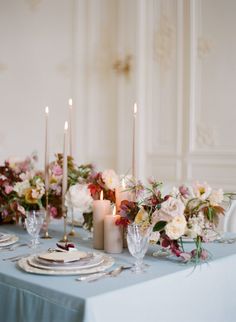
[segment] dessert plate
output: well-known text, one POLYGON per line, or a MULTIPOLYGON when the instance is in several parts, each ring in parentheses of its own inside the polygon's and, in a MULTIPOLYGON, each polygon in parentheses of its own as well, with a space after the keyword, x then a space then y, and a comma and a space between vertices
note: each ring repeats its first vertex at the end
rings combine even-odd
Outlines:
POLYGON ((101 265, 102 264, 104 260, 104 256, 100 254, 93 254, 93 256, 91 256, 87 259, 82 259, 74 262, 66 263, 51 263, 47 261, 43 260, 42 260, 36 256, 32 257, 28 259, 28 264, 34 267, 42 269, 59 271, 63 270, 63 271, 67 270, 84 269, 90 268, 101 265))
POLYGON ((10 235, 10 238, 4 241, 0 242, 0 248, 3 247, 11 245, 15 243, 19 240, 19 239, 20 238, 15 235, 10 235))
POLYGON ((28 256, 30 257, 22 258, 20 259, 17 264, 19 268, 26 272, 34 274, 45 275, 54 275, 58 276, 75 275, 90 274, 104 271, 111 267, 114 263, 114 259, 108 255, 102 254, 103 258, 103 262, 100 264, 96 266, 88 268, 68 270, 66 269, 62 270, 48 269, 43 269, 29 265, 32 261, 32 257, 34 257, 34 255, 28 256))
POLYGON ((87 253, 86 252, 78 251, 64 251, 60 252, 46 252, 38 255, 39 258, 50 262, 54 262, 65 263, 74 262, 87 257, 87 253))

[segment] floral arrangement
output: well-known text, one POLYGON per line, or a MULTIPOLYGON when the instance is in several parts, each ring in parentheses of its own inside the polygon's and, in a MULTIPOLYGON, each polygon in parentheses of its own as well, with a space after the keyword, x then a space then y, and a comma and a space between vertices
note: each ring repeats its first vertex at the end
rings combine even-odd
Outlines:
MULTIPOLYGON (((151 225, 153 229, 151 239, 152 243, 158 243, 164 248, 176 256, 187 262, 192 261, 207 260, 209 256, 208 252, 203 248, 202 243, 209 241, 216 237, 216 229, 220 216, 224 214, 224 209, 222 206, 224 195, 222 189, 214 190, 206 183, 201 184, 197 183, 189 187, 183 186, 174 189, 170 194, 163 196, 161 192, 161 184, 151 179, 149 186, 141 188, 142 194, 142 198, 135 202, 131 202, 126 200, 121 203, 120 211, 121 219, 117 221, 117 225, 127 225, 133 222, 146 226, 151 225), (183 240, 186 236, 194 240, 196 248, 188 253, 184 249, 183 240)), ((137 192, 137 187, 133 187, 137 192)))
POLYGON ((0 166, 0 222, 8 222, 17 221, 20 217, 24 217, 27 210, 36 210, 42 207, 43 197, 45 193, 44 184, 42 173, 35 171, 35 163, 37 160, 37 156, 33 154, 31 157, 28 157, 24 160, 20 160, 15 158, 11 158, 5 162, 3 166, 0 166))
POLYGON ((115 171, 111 169, 109 169, 102 172, 98 172, 93 174, 90 179, 89 188, 89 189, 94 200, 99 200, 101 191, 103 191, 104 199, 110 200, 113 203, 115 203, 115 189, 118 187, 119 183, 119 178, 115 171))
POLYGON ((92 208, 93 200, 98 200, 102 191, 103 191, 104 200, 105 199, 109 200, 113 203, 115 203, 115 190, 119 184, 119 178, 114 170, 109 169, 102 172, 93 172, 88 176, 84 182, 75 183, 74 185, 71 185, 66 195, 66 206, 69 207, 74 208, 82 213, 83 213, 84 221, 83 227, 86 229, 91 230, 93 225, 92 218, 92 208))
MULTIPOLYGON (((37 156, 33 154, 31 157, 28 157, 24 160, 20 160, 15 158, 11 158, 5 162, 3 166, 0 166, 0 223, 14 222, 23 217, 23 219, 27 210, 37 210, 45 206, 46 201, 44 179, 44 174, 36 169, 37 156)), ((62 179, 63 169, 62 171, 63 158, 61 154, 57 154, 55 161, 52 162, 49 167, 49 185, 48 198, 50 215, 55 218, 61 218, 62 214, 62 201, 61 197, 62 191, 62 179)), ((68 156, 68 188, 79 182, 85 182, 91 175, 93 171, 93 166, 89 164, 87 165, 76 166, 72 158, 68 156)))
MULTIPOLYGON (((49 169, 49 185, 48 198, 50 215, 54 218, 61 218, 62 214, 62 187, 63 165, 63 154, 56 154, 56 159, 50 164, 49 169)), ((68 156, 68 161, 67 165, 68 167, 68 189, 73 186, 77 184, 86 182, 91 175, 94 170, 92 165, 90 164, 78 166, 74 163, 73 157, 68 156)))

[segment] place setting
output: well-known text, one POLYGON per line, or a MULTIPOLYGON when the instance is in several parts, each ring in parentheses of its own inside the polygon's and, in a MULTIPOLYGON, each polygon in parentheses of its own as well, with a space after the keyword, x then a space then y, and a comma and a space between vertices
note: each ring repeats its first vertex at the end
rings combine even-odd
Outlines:
POLYGON ((17 243, 19 239, 19 237, 14 234, 4 233, 1 232, 0 235, 0 251, 6 251, 10 249, 12 249, 12 250, 18 246, 20 245, 15 243, 17 243))
POLYGON ((50 248, 46 251, 41 251, 40 253, 34 254, 21 258, 17 262, 17 266, 24 271, 28 273, 44 275, 79 275, 99 273, 104 271, 108 269, 113 265, 115 261, 111 256, 98 252, 89 252, 81 251, 74 247, 69 247, 68 250, 62 248, 61 244, 57 244, 57 248, 50 248))

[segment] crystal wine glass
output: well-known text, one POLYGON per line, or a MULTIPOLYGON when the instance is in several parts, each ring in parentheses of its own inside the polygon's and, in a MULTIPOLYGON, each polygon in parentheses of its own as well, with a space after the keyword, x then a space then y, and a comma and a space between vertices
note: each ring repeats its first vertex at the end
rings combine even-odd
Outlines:
POLYGON ((129 225, 128 224, 127 235, 127 239, 128 247, 129 251, 133 257, 135 257, 136 260, 133 268, 133 272, 138 273, 140 273, 144 271, 143 267, 143 258, 148 249, 149 241, 152 229, 152 227, 151 226, 147 227, 134 223, 129 225))
POLYGON ((35 248, 40 244, 39 239, 39 233, 44 221, 45 216, 45 212, 40 210, 41 211, 37 211, 33 210, 32 211, 28 211, 26 215, 25 223, 27 231, 32 238, 31 241, 32 242, 28 245, 32 248, 35 248))

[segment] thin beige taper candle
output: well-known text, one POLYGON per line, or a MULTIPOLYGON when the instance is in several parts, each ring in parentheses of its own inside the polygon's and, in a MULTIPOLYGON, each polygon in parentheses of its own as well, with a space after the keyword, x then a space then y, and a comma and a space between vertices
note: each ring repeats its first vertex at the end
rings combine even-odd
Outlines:
POLYGON ((49 107, 47 107, 49 106, 45 107, 45 194, 46 198, 45 207, 46 214, 45 221, 45 228, 44 235, 41 237, 47 239, 48 239, 52 238, 49 236, 48 229, 50 218, 50 216, 48 206, 48 202, 49 182, 49 107))
POLYGON ((69 152, 71 157, 73 157, 73 127, 72 122, 73 124, 73 102, 71 97, 69 100, 69 145, 70 147, 69 152))
POLYGON ((137 103, 134 104, 133 115, 133 134, 132 151, 132 175, 134 179, 136 176, 136 123, 137 107, 137 103))
POLYGON ((64 235, 62 241, 67 242, 68 240, 68 238, 66 232, 67 218, 67 214, 65 206, 65 196, 67 189, 67 180, 68 182, 67 174, 68 168, 67 170, 67 165, 68 141, 67 137, 68 135, 68 123, 66 120, 64 128, 64 137, 63 156, 63 168, 62 195, 62 211, 64 219, 64 235))

